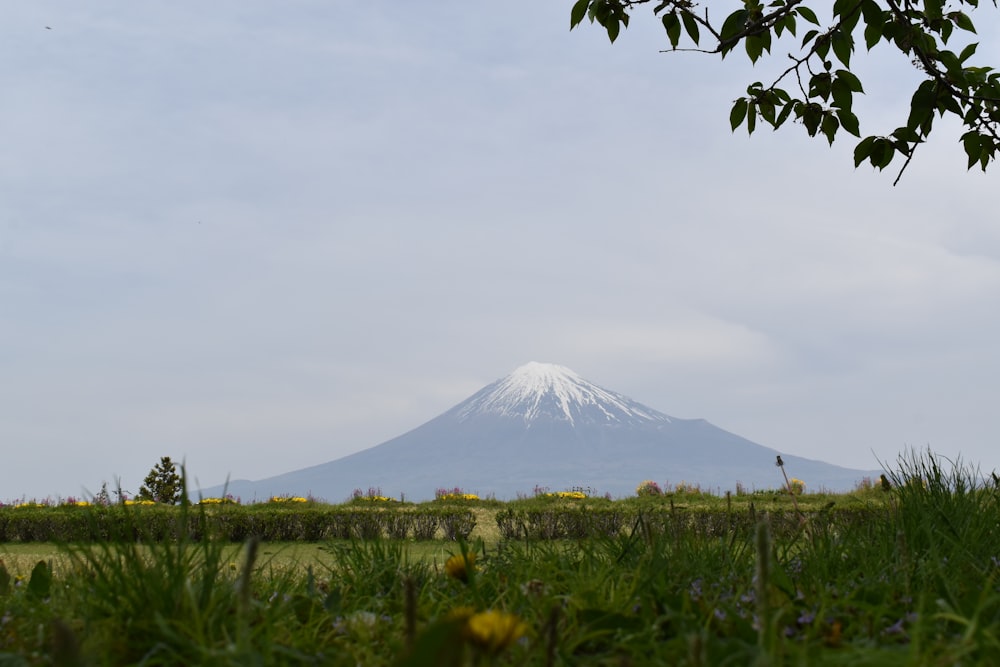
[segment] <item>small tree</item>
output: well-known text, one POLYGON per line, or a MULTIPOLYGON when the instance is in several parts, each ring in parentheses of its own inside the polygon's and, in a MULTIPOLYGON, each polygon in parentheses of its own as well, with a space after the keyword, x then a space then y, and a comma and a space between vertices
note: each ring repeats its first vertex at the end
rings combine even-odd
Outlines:
POLYGON ((107 487, 107 481, 102 482, 101 490, 94 496, 93 504, 95 505, 107 507, 111 504, 110 494, 107 487))
POLYGON ((162 503, 171 504, 176 504, 181 500, 183 493, 182 477, 177 473, 176 465, 167 456, 161 458, 146 477, 138 494, 138 500, 151 500, 162 503))

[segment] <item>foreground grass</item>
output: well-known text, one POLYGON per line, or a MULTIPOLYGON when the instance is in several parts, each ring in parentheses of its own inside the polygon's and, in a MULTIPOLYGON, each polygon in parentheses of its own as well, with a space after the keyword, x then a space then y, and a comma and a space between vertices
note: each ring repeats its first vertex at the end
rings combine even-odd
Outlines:
MULTIPOLYGON (((992 665, 1000 651, 1000 545, 998 489, 959 467, 948 473, 930 456, 902 462, 886 500, 872 507, 867 521, 841 524, 824 522, 819 512, 791 531, 776 531, 762 509, 755 527, 713 535, 663 531, 640 520, 617 535, 574 541, 474 540, 468 544, 435 542, 345 541, 303 545, 221 543, 208 538, 145 544, 123 541, 64 547, 46 554, 20 581, 0 575, 0 665, 461 665, 470 664, 591 665, 992 665)), ((192 509, 186 521, 199 522, 200 514, 192 509)))

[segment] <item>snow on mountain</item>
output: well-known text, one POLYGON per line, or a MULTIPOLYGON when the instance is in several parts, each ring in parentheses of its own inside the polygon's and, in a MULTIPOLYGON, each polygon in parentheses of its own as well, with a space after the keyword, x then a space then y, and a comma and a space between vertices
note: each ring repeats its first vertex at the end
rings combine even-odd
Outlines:
POLYGON ((570 425, 651 422, 671 422, 669 416, 646 407, 623 396, 590 383, 568 368, 552 363, 531 362, 516 369, 509 375, 486 387, 456 407, 455 413, 459 421, 465 421, 479 415, 494 415, 521 419, 529 423, 544 418, 567 421, 570 425))

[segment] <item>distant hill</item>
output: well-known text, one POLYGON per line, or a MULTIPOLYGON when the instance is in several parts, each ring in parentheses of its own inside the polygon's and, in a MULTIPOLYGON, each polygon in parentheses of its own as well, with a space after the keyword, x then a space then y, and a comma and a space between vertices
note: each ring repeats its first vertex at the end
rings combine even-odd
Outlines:
MULTIPOLYGON (((379 487, 385 495, 417 501, 434 498, 435 489, 459 487, 468 492, 505 499, 532 494, 536 486, 558 491, 580 486, 617 497, 631 495, 643 479, 674 485, 683 481, 713 492, 733 490, 738 482, 746 488, 778 488, 783 484, 782 471, 775 466, 776 456, 782 455, 788 475, 804 480, 808 490, 848 491, 865 476, 878 477, 880 472, 848 469, 770 449, 719 428, 702 419, 677 419, 593 384, 563 366, 531 362, 491 384, 439 416, 406 433, 374 447, 329 462, 257 481, 231 480, 226 491, 248 502, 278 495, 308 495, 334 503, 348 499, 355 488, 379 487)), ((204 497, 221 495, 224 487, 218 486, 200 490, 204 497)))

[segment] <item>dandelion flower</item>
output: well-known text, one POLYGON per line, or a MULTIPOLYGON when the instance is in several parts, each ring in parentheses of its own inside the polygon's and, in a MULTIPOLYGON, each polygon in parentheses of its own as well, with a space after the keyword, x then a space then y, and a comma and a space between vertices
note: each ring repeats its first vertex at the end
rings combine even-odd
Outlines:
POLYGON ((452 577, 466 582, 470 572, 475 571, 475 553, 467 552, 468 553, 454 555, 448 558, 444 564, 445 572, 452 577))
POLYGON ((490 653, 498 653, 523 636, 527 631, 527 626, 515 615, 499 611, 491 610, 475 614, 468 619, 465 628, 465 636, 472 643, 490 653))

